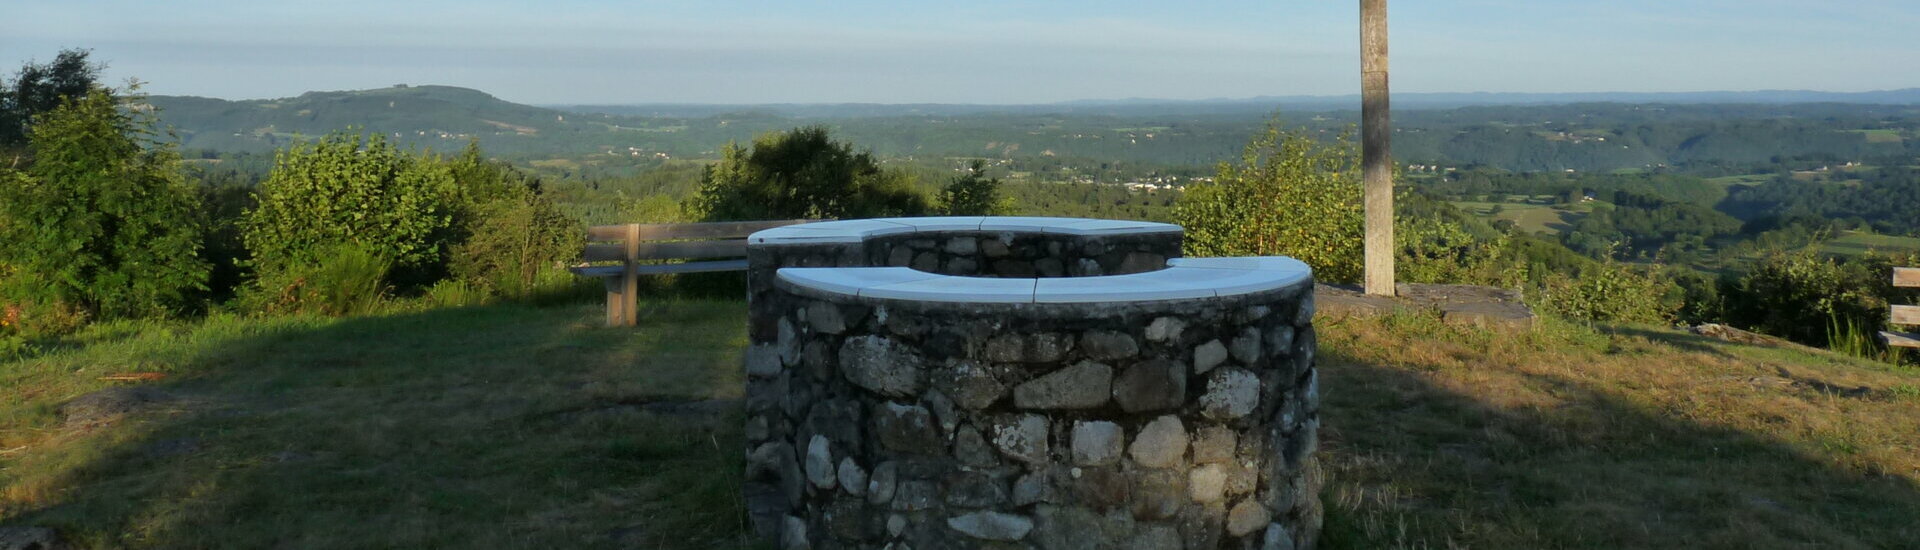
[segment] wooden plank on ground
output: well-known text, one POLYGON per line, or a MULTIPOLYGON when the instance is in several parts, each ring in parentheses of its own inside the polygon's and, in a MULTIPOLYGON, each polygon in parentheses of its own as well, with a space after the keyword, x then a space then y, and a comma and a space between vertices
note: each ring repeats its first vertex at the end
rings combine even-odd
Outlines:
POLYGON ((1892 282, 1895 287, 1920 287, 1920 268, 1893 267, 1892 282))
POLYGON ((1900 325, 1920 325, 1920 306, 1906 305, 1892 305, 1891 310, 1890 323, 1900 325))
MULTIPOLYGON (((814 222, 820 220, 765 220, 760 221, 665 224, 633 224, 639 226, 639 239, 646 240, 687 239, 720 239, 743 238, 756 231, 789 225, 814 222)), ((621 240, 627 237, 627 225, 591 226, 588 231, 588 240, 593 241, 621 240)))
POLYGON ((1887 345, 1893 347, 1899 347, 1920 348, 1920 334, 1889 331, 1881 331, 1879 334, 1882 341, 1887 345))
MULTIPOLYGON (((638 258, 643 260, 654 259, 687 259, 744 257, 747 252, 747 243, 744 239, 734 240, 667 242, 640 242, 633 246, 638 258)), ((583 258, 587 261, 619 261, 624 259, 628 246, 623 244, 590 244, 584 249, 583 258)))

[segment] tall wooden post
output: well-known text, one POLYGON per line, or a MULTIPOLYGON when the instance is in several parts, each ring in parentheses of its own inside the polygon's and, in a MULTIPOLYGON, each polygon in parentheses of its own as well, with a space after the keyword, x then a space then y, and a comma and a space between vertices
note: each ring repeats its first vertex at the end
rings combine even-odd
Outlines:
POLYGON ((1387 0, 1361 0, 1362 113, 1362 169, 1364 185, 1364 284, 1367 295, 1395 295, 1392 162, 1390 153, 1391 129, 1389 98, 1387 0))

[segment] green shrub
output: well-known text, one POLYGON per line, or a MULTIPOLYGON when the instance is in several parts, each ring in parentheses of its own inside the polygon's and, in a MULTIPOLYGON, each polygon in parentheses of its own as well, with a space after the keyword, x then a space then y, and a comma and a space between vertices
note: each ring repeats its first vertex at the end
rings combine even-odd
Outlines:
POLYGON ((984 161, 974 160, 966 174, 956 178, 942 190, 936 201, 937 208, 943 215, 956 216, 1007 215, 1015 210, 1012 198, 1000 194, 1001 179, 986 177, 984 161))
POLYGON ((387 292, 386 277, 393 263, 368 246, 352 243, 338 243, 313 252, 302 260, 284 262, 279 269, 263 273, 257 284, 241 297, 244 309, 261 314, 314 314, 336 316, 358 315, 377 311, 387 292))
POLYGON ((1577 278, 1558 273, 1547 276, 1538 292, 1535 307, 1567 318, 1591 321, 1661 324, 1670 322, 1679 306, 1667 298, 1674 291, 1673 284, 1656 272, 1644 271, 1622 263, 1608 261, 1584 272, 1577 278))
POLYGON ((883 168, 869 152, 855 152, 851 144, 833 140, 825 127, 815 126, 759 135, 748 150, 731 143, 722 148, 720 161, 706 168, 698 194, 689 201, 686 210, 693 218, 708 221, 822 218, 863 218, 925 214, 930 209, 925 196, 915 188, 911 176, 905 172, 883 168))
POLYGON ((1527 266, 1507 257, 1508 240, 1504 235, 1488 240, 1478 239, 1459 224, 1433 217, 1401 216, 1395 219, 1396 260, 1395 264, 1396 276, 1401 282, 1422 283, 1472 284, 1517 288, 1527 281, 1527 266))
POLYGON ((1847 329, 1838 333, 1862 332, 1870 335, 1885 327, 1888 307, 1893 300, 1911 299, 1912 291, 1900 291, 1890 285, 1890 268, 1894 265, 1916 265, 1914 257, 1894 258, 1875 254, 1844 260, 1823 256, 1812 246, 1795 251, 1774 250, 1764 254, 1738 282, 1723 291, 1724 306, 1729 323, 1814 346, 1829 346, 1830 327, 1837 325, 1847 329))
MULTIPOLYGON (((0 251, 0 306, 11 304, 63 318, 73 313, 95 318, 151 317, 171 314, 189 307, 189 297, 205 287, 209 266, 198 256, 202 230, 195 218, 195 196, 182 175, 175 150, 151 139, 155 123, 150 112, 126 108, 110 89, 96 89, 36 118, 29 139, 30 163, 22 170, 0 167, 0 251)), ((22 325, 51 329, 63 323, 45 323, 38 316, 22 325)))
POLYGON ((466 152, 451 163, 453 175, 468 199, 456 220, 460 242, 453 247, 449 261, 454 276, 479 291, 502 297, 523 298, 537 291, 542 273, 562 266, 566 260, 577 256, 584 242, 580 223, 565 214, 541 193, 536 181, 503 164, 488 161, 481 157, 477 146, 470 145, 466 152))
POLYGON ((297 144, 277 155, 274 169, 257 193, 258 205, 246 215, 243 238, 252 256, 252 264, 263 279, 280 277, 277 271, 304 269, 294 264, 312 258, 318 252, 351 243, 364 248, 367 253, 390 261, 399 283, 415 285, 437 280, 444 268, 447 251, 455 242, 455 217, 465 202, 449 164, 399 150, 379 135, 368 137, 337 132, 311 144, 297 144))
POLYGON ((1185 252, 1192 256, 1289 255, 1312 266, 1319 281, 1350 282, 1358 280, 1362 269, 1362 211, 1357 150, 1344 135, 1332 144, 1321 144, 1305 131, 1284 130, 1275 122, 1246 146, 1239 163, 1220 163, 1215 183, 1189 186, 1174 209, 1174 220, 1186 229, 1185 252))

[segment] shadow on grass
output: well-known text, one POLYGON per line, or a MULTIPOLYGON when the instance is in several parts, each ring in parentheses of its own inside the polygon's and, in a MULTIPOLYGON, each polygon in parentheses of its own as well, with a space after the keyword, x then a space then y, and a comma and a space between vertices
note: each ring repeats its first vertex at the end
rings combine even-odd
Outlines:
MULTIPOLYGON (((741 463, 738 411, 727 407, 694 415, 633 405, 662 397, 682 400, 733 399, 739 394, 738 351, 745 339, 743 301, 680 300, 654 303, 638 328, 601 328, 599 305, 470 307, 339 320, 227 320, 201 340, 186 335, 164 381, 145 385, 168 397, 160 406, 108 425, 55 437, 25 455, 5 457, 0 475, 12 487, 0 505, 0 523, 51 526, 77 547, 361 548, 394 547, 570 548, 577 547, 714 548, 738 546, 745 529, 739 494, 741 463)), ((58 431, 57 419, 42 419, 41 427, 58 431)))
MULTIPOLYGON (((1770 435, 1711 426, 1635 402, 1590 380, 1485 367, 1463 377, 1471 391, 1437 381, 1449 367, 1416 359, 1385 364, 1323 347, 1323 458, 1330 466, 1330 488, 1323 496, 1330 511, 1322 539, 1329 548, 1885 548, 1910 546, 1920 538, 1920 488, 1906 478, 1857 472, 1770 435)), ((1673 335, 1682 349, 1694 349, 1683 335, 1673 335)))

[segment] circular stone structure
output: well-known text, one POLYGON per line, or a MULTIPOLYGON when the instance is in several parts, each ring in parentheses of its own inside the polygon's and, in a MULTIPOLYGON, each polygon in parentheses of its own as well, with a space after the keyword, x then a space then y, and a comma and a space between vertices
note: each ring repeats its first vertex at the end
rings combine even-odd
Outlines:
POLYGON ((1312 275, 1307 265, 1285 257, 1182 259, 1180 227, 1146 222, 1057 218, 943 217, 835 221, 769 229, 749 237, 750 345, 746 354, 747 500, 757 528, 784 550, 818 548, 958 549, 981 548, 1311 549, 1323 518, 1318 493, 1324 477, 1315 458, 1318 397, 1312 275))

